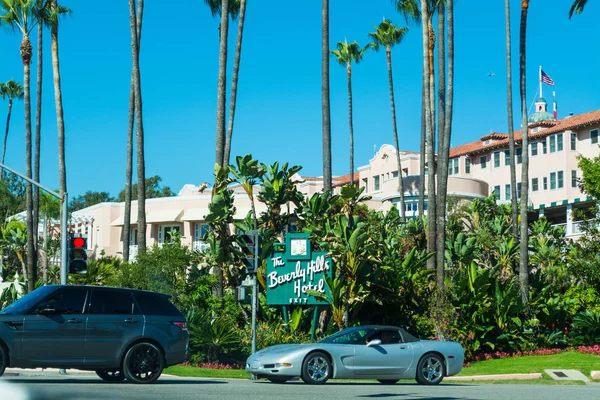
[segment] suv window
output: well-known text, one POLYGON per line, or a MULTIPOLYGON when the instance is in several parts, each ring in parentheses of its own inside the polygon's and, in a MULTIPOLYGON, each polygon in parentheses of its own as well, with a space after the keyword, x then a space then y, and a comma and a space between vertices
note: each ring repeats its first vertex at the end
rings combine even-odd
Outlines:
POLYGON ((180 312, 169 300, 169 296, 144 292, 134 292, 133 294, 143 314, 148 315, 171 316, 181 316, 180 312))
POLYGON ((92 296, 89 311, 90 314, 100 314, 107 315, 124 314, 128 315, 135 314, 139 314, 139 310, 136 305, 129 291, 123 290, 99 289, 95 288, 92 293, 92 296))
POLYGON ((57 307, 57 309, 61 309, 61 314, 81 314, 84 312, 86 297, 87 297, 88 289, 84 287, 65 287, 58 290, 42 301, 41 303, 48 303, 57 307))

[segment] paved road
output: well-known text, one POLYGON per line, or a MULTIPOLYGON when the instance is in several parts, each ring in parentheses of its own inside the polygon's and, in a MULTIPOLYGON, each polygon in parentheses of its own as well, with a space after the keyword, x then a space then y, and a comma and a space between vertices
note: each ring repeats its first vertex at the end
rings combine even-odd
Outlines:
POLYGON ((63 377, 54 372, 26 372, 16 376, 8 376, 0 379, 0 391, 2 400, 22 400, 17 396, 9 396, 7 387, 23 388, 29 393, 28 400, 94 400, 114 399, 133 400, 203 399, 234 400, 257 399, 314 400, 324 399, 331 400, 388 398, 393 399, 430 399, 443 400, 466 399, 492 399, 496 400, 521 399, 533 400, 566 399, 600 399, 600 386, 573 386, 461 384, 444 384, 434 387, 425 387, 410 383, 386 386, 376 383, 355 383, 340 381, 332 381, 323 386, 312 386, 297 382, 291 382, 281 385, 273 384, 263 381, 187 378, 163 376, 153 385, 136 385, 125 382, 116 384, 102 382, 94 374, 84 373, 72 373, 63 377))

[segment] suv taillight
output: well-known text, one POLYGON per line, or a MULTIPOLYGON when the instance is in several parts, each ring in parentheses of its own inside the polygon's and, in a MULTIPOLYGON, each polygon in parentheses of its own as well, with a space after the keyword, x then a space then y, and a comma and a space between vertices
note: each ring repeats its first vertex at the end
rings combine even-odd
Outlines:
POLYGON ((187 331, 188 329, 187 324, 186 322, 172 321, 173 324, 177 326, 184 331, 187 331))

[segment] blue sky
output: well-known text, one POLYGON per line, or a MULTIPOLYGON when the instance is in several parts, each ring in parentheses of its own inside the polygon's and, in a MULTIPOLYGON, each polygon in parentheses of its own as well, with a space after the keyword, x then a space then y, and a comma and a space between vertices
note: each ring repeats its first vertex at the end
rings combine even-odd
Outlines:
MULTIPOLYGON (((304 166, 301 175, 322 176, 321 131, 321 1, 314 0, 299 3, 270 0, 250 0, 248 4, 232 155, 251 153, 263 163, 287 162, 304 166)), ((215 119, 218 64, 218 24, 201 0, 181 0, 175 13, 162 2, 145 1, 141 62, 146 143, 146 176, 161 175, 163 182, 177 192, 185 183, 211 182, 215 153, 215 119)), ((61 23, 60 50, 66 136, 68 192, 72 197, 88 190, 107 191, 115 196, 124 187, 128 97, 131 68, 130 38, 127 1, 110 1, 110 7, 98 7, 95 2, 62 0, 74 13, 61 23)), ((492 130, 506 132, 506 98, 504 1, 484 1, 473 7, 473 1, 455 1, 456 40, 455 106, 452 145, 473 141, 492 130)), ((600 109, 600 80, 597 74, 600 57, 595 28, 600 6, 591 1, 583 15, 568 19, 569 0, 531 1, 528 24, 528 102, 535 100, 539 64, 556 81, 555 88, 544 85, 544 96, 550 101, 552 89, 557 91, 560 117, 600 109)), ((353 70, 355 155, 356 166, 365 165, 381 145, 393 142, 385 54, 372 52, 353 70)), ((403 43, 395 48, 393 54, 397 114, 401 149, 415 151, 419 150, 422 58, 420 27, 409 25, 410 31, 403 43)), ((367 34, 386 16, 400 25, 407 25, 388 0, 330 0, 331 48, 344 39, 367 44, 367 34)), ((334 175, 348 174, 348 133, 346 71, 331 60, 332 154, 334 175)), ((47 187, 58 187, 57 138, 48 32, 45 38, 41 179, 47 187)), ((20 36, 4 29, 0 33, 0 82, 13 78, 21 82, 23 70, 19 55, 20 36)), ((13 108, 6 163, 19 171, 25 171, 23 104, 19 101, 13 108)), ((519 127, 518 80, 518 22, 520 1, 512 0, 515 127, 519 127)), ((236 28, 236 23, 231 26, 230 57, 232 62, 236 28)), ((36 56, 32 66, 32 96, 35 92, 36 56)), ((5 122, 6 104, 0 104, 0 121, 5 122)))

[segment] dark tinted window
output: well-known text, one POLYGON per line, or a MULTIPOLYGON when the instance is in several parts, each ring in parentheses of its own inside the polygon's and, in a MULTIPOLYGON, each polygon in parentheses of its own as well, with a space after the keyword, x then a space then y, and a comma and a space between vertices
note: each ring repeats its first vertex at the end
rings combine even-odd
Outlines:
POLYGON ((172 304, 167 296, 152 293, 140 292, 134 292, 134 296, 143 314, 148 315, 176 316, 180 316, 182 315, 176 307, 172 304))
POLYGON ((389 330, 380 330, 370 336, 368 340, 371 341, 377 339, 381 340, 382 344, 396 344, 402 342, 402 338, 398 330, 389 330))
POLYGON ((98 289, 93 289, 89 313, 92 314, 102 314, 106 315, 123 314, 131 315, 139 313, 135 305, 131 292, 124 290, 98 289))
POLYGON ((10 305, 3 309, 0 314, 20 314, 24 313, 40 302, 40 300, 47 296, 50 293, 57 290, 56 286, 43 286, 29 293, 10 305))
POLYGON ((61 310, 61 314, 82 314, 85 307, 85 302, 88 291, 88 289, 84 287, 65 287, 55 292, 41 302, 46 303, 56 307, 57 310, 61 310))

